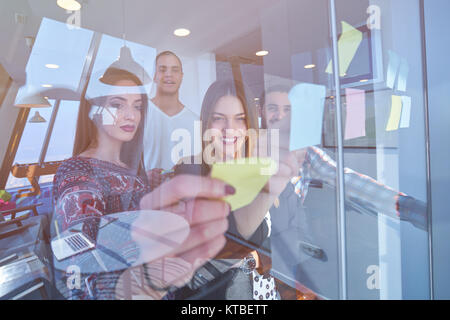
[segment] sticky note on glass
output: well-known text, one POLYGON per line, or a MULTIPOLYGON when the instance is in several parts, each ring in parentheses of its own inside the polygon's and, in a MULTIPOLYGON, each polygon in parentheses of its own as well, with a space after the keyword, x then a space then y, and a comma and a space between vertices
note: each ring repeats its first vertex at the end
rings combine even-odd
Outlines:
POLYGON ((389 62, 388 66, 386 84, 389 88, 393 89, 397 75, 398 70, 400 65, 400 59, 398 55, 394 52, 390 51, 388 52, 389 58, 389 62))
POLYGON ((301 149, 310 146, 316 145, 321 143, 322 135, 323 115, 325 102, 326 90, 325 86, 306 83, 302 83, 293 87, 289 93, 289 99, 291 103, 291 115, 290 138, 290 151, 301 149))
POLYGON ((406 60, 407 59, 402 59, 399 69, 398 79, 397 86, 397 90, 405 92, 407 88, 407 81, 409 73, 409 66, 406 60))
MULTIPOLYGON (((363 39, 363 33, 344 21, 342 21, 342 33, 338 41, 339 67, 339 72, 341 77, 345 76, 350 65, 353 60, 360 45, 363 39)), ((333 74, 333 63, 334 62, 330 61, 326 69, 326 73, 333 74)))
POLYGON ((344 139, 351 139, 364 136, 366 135, 365 120, 366 122, 366 112, 365 91, 363 90, 346 88, 346 113, 345 132, 344 139))
POLYGON ((224 198, 230 205, 232 212, 251 203, 261 191, 268 181, 272 174, 274 174, 278 168, 276 162, 269 158, 248 158, 235 161, 213 164, 211 173, 211 177, 214 178, 219 179, 233 186, 236 190, 235 194, 224 198))
POLYGON ((411 110, 411 97, 407 96, 403 96, 401 97, 402 101, 402 111, 400 123, 400 128, 407 128, 410 126, 411 110))
POLYGON ((388 122, 386 129, 386 131, 393 131, 398 130, 402 111, 402 96, 392 95, 391 110, 388 122))

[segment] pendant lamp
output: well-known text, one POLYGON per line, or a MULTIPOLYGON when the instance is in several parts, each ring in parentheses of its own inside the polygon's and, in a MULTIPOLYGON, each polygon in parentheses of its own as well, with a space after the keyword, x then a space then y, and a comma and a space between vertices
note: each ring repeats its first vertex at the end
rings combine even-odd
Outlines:
POLYGON ((36 111, 34 115, 29 121, 31 123, 42 123, 46 122, 45 118, 44 118, 40 115, 38 111, 36 111))
MULTIPOLYGON (((141 81, 144 86, 152 81, 148 74, 142 66, 133 59, 132 54, 130 48, 126 46, 125 33, 125 9, 124 0, 122 0, 122 23, 123 31, 122 35, 124 43, 120 50, 120 54, 118 59, 110 65, 107 69, 113 68, 115 69, 128 71, 138 77, 141 81)), ((106 78, 104 73, 99 80, 103 83, 109 85, 113 85, 115 84, 108 81, 110 80, 106 78)))

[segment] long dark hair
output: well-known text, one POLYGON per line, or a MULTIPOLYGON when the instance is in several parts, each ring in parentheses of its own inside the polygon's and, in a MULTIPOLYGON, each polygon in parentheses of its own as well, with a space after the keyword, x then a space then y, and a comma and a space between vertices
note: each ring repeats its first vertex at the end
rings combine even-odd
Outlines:
MULTIPOLYGON (((95 148, 98 144, 98 129, 96 125, 89 115, 92 105, 92 101, 86 98, 86 93, 88 85, 86 83, 80 102, 74 146, 73 151, 73 156, 78 155, 90 148, 95 148)), ((132 140, 127 142, 123 143, 121 150, 120 159, 124 163, 130 168, 135 170, 140 175, 145 175, 145 168, 143 162, 143 139, 145 122, 148 105, 148 95, 142 92, 142 98, 141 119, 136 132, 132 140)), ((133 82, 138 86, 142 86, 142 81, 134 74, 125 70, 110 67, 105 72, 102 79, 106 79, 108 83, 116 83, 122 80, 129 80, 133 82)), ((99 101, 105 101, 106 97, 96 98, 96 104, 99 101)))
MULTIPOLYGON (((211 84, 207 91, 203 100, 200 118, 202 125, 202 139, 205 132, 210 126, 214 109, 219 99, 225 96, 233 96, 239 99, 244 109, 246 120, 247 130, 251 129, 258 130, 258 124, 256 116, 256 111, 254 107, 252 107, 253 101, 250 90, 241 82, 232 80, 218 80, 211 84)), ((251 145, 257 141, 250 141, 253 139, 246 139, 245 146, 245 155, 251 155, 253 145, 251 145)), ((205 150, 205 141, 202 144, 202 150, 205 150)))

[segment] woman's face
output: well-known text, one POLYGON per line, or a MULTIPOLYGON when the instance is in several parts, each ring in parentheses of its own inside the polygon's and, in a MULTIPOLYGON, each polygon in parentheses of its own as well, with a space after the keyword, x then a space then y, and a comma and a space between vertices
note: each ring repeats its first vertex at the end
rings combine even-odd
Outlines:
POLYGON ((215 134, 213 134, 213 141, 216 157, 222 155, 222 159, 234 159, 240 153, 243 148, 247 131, 247 121, 243 105, 237 97, 233 96, 224 96, 219 99, 214 108, 211 118, 210 125, 210 129, 216 129, 215 134))
MULTIPOLYGON (((138 128, 141 118, 141 113, 143 106, 142 96, 139 94, 130 93, 124 94, 117 93, 116 95, 113 91, 106 99, 105 108, 102 112, 104 121, 102 127, 103 131, 110 137, 121 142, 126 142, 132 140, 138 128), (105 121, 105 119, 109 119, 111 121, 105 121)), ((119 86, 137 86, 132 80, 121 80, 114 85, 119 86)))

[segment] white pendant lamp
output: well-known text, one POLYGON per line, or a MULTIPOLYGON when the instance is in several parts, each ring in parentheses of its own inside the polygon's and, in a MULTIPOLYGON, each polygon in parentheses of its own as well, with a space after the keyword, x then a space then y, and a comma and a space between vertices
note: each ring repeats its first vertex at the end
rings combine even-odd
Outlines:
POLYGON ((29 121, 31 123, 44 123, 46 122, 45 118, 44 118, 40 115, 38 111, 36 111, 34 115, 29 121))
POLYGON ((51 106, 47 99, 46 99, 37 93, 33 93, 35 94, 30 94, 26 95, 22 98, 16 103, 15 104, 16 107, 29 108, 52 107, 51 106))
MULTIPOLYGON (((132 54, 130 48, 125 45, 121 47, 119 59, 112 63, 108 68, 113 68, 127 71, 137 76, 141 81, 144 86, 152 81, 151 80, 148 74, 142 66, 133 59, 132 54)), ((114 85, 114 83, 110 83, 102 77, 99 79, 102 83, 110 85, 114 85)))
MULTIPOLYGON (((143 67, 133 59, 131 51, 126 45, 125 34, 125 7, 124 0, 122 0, 122 23, 123 31, 122 35, 124 44, 121 48, 119 58, 108 67, 108 69, 111 68, 128 71, 138 77, 141 81, 143 85, 145 85, 151 82, 151 79, 143 67)), ((114 83, 110 83, 106 78, 105 80, 103 76, 99 79, 102 83, 110 85, 114 85, 114 83)))

